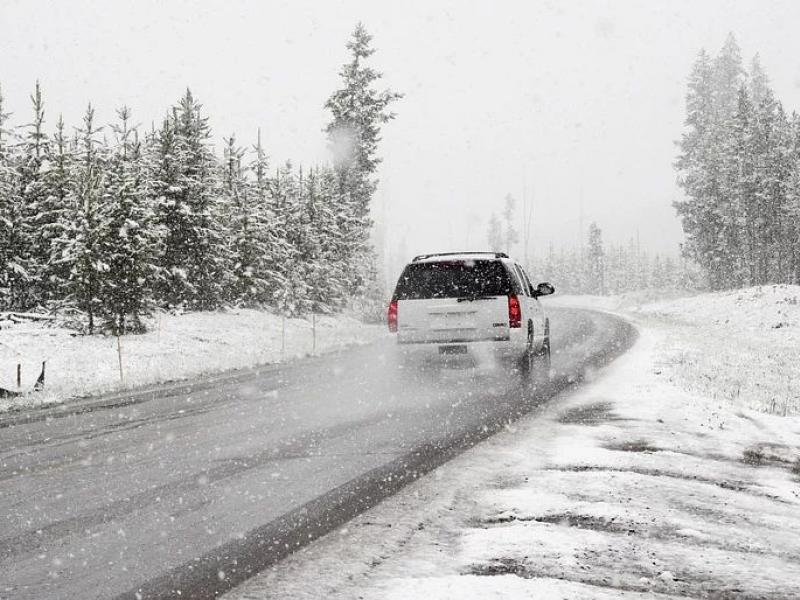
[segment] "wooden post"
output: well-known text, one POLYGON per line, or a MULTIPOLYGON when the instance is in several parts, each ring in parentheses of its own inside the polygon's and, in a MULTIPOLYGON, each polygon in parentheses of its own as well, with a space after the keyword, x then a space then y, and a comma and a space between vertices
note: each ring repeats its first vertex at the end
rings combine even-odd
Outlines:
POLYGON ((315 354, 316 350, 316 316, 315 312, 312 312, 312 354, 315 354))
POLYGON ((284 362, 285 348, 285 341, 286 319, 285 312, 282 316, 281 344, 281 353, 280 362, 284 362))
POLYGON ((116 336, 117 340, 118 362, 120 381, 122 383, 124 383, 123 365, 122 356, 120 336, 118 335, 116 336))
POLYGON ((16 381, 17 389, 21 389, 21 365, 19 362, 17 365, 16 377, 16 381))

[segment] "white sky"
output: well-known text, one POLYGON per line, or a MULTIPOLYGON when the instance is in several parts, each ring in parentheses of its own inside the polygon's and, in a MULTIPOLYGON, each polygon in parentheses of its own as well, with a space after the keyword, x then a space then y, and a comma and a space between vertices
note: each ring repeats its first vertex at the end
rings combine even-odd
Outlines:
POLYGON ((609 241, 625 241, 639 233, 642 245, 654 251, 675 253, 683 235, 670 203, 679 195, 672 166, 683 119, 685 84, 693 59, 702 46, 716 53, 730 30, 737 36, 746 59, 758 51, 779 95, 790 111, 800 105, 800 2, 649 1, 415 1, 327 1, 119 2, 0 0, 0 81, 15 123, 23 123, 29 113, 28 96, 37 77, 42 81, 50 126, 61 111, 68 123, 76 124, 90 99, 102 121, 112 120, 115 107, 128 103, 141 123, 157 122, 188 85, 204 105, 217 138, 235 132, 242 145, 254 142, 258 126, 274 163, 290 159, 307 164, 326 160, 324 101, 338 83, 338 68, 347 58, 344 45, 356 22, 362 20, 375 38, 374 65, 385 73, 384 83, 407 95, 394 107, 399 117, 384 129, 382 181, 376 215, 387 227, 386 248, 394 255, 404 237, 408 253, 486 247, 486 222, 491 211, 500 210, 507 191, 521 200, 524 185, 535 204, 534 250, 576 243, 581 197, 585 224, 596 219, 609 241))

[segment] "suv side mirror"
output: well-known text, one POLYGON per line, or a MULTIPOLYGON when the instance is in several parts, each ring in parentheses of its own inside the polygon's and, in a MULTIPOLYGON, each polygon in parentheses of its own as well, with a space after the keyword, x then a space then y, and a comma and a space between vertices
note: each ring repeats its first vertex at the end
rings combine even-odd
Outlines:
POLYGON ((549 283, 540 283, 533 292, 532 296, 537 297, 544 296, 553 294, 555 292, 555 288, 549 283))

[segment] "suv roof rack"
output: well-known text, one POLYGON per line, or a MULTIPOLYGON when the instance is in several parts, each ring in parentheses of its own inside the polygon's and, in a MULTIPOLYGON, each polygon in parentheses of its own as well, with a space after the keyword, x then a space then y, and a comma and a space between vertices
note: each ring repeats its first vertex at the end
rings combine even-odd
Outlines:
POLYGON ((412 262, 416 262, 422 260, 434 257, 443 256, 476 255, 488 255, 497 258, 509 258, 507 254, 503 252, 476 252, 455 252, 435 253, 419 255, 413 258, 412 262))

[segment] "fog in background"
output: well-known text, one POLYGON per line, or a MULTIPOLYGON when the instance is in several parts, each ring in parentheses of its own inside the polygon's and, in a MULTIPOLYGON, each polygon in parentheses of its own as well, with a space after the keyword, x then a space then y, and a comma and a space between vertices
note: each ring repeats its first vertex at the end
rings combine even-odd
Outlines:
MULTIPOLYGON (((96 106, 100 122, 113 121, 115 108, 127 103, 141 124, 157 123, 188 85, 204 105, 217 139, 235 132, 240 145, 254 144, 258 126, 274 165, 289 159, 306 165, 329 160, 323 129, 329 117, 322 104, 339 83, 338 70, 347 58, 345 43, 359 20, 374 37, 373 65, 385 73, 384 84, 406 95, 394 108, 398 117, 383 130, 381 182, 376 199, 377 240, 387 256, 389 280, 395 277, 400 262, 420 252, 485 248, 489 213, 501 211, 506 193, 534 204, 532 252, 578 244, 581 223, 598 222, 608 243, 637 237, 649 251, 676 255, 683 235, 671 204, 679 194, 672 165, 684 117, 684 95, 690 67, 701 46, 715 54, 732 31, 742 48, 746 65, 757 51, 779 97, 790 111, 800 106, 800 40, 796 32, 800 9, 796 2, 647 1, 401 2, 244 2, 31 2, 3 0, 0 4, 0 79, 14 125, 26 123, 30 113, 29 95, 38 77, 43 85, 49 131, 62 111, 69 125, 77 125, 89 100, 96 106)), ((510 250, 521 256, 521 244, 510 250)))

